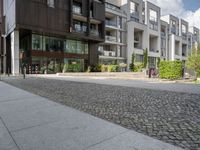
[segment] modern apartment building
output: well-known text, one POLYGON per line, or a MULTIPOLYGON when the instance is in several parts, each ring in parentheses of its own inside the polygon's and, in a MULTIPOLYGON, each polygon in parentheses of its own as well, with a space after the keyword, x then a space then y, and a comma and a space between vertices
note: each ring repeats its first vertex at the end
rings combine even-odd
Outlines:
POLYGON ((161 19, 165 21, 169 24, 169 33, 168 31, 169 39, 169 44, 168 42, 169 47, 168 54, 168 60, 186 60, 186 58, 188 55, 188 23, 182 19, 180 19, 176 17, 171 15, 166 15, 168 16, 162 16, 161 19))
POLYGON ((193 26, 192 26, 190 27, 189 28, 190 41, 188 38, 189 41, 187 42, 189 43, 191 47, 190 48, 191 51, 192 47, 196 47, 197 45, 200 41, 200 29, 197 28, 193 26))
POLYGON ((179 60, 186 61, 188 56, 191 52, 192 48, 196 46, 200 41, 200 32, 198 28, 194 27, 189 27, 189 23, 172 15, 161 16, 161 9, 157 6, 145 0, 55 0, 0 0, 0 24, 1 28, 0 53, 0 68, 1 72, 11 72, 14 74, 19 74, 22 67, 26 65, 28 73, 36 73, 37 70, 44 74, 44 69, 51 73, 60 72, 63 65, 67 65, 70 71, 70 65, 76 66, 76 71, 85 71, 89 65, 102 64, 118 64, 123 62, 129 65, 132 59, 132 54, 135 54, 135 61, 142 63, 144 60, 144 50, 148 50, 148 67, 156 68, 158 60, 179 60))
POLYGON ((122 63, 126 63, 126 23, 127 17, 125 11, 122 10, 122 1, 120 0, 106 0, 105 7, 105 43, 102 43, 99 47, 99 63, 102 64, 113 64, 118 63, 116 64, 122 63))
POLYGON ((132 55, 134 53, 136 57, 136 61, 139 62, 143 62, 144 56, 143 57, 144 49, 148 50, 149 63, 149 67, 156 67, 157 61, 161 54, 161 31, 160 8, 151 3, 147 1, 135 0, 131 0, 127 2, 126 6, 124 6, 124 10, 127 10, 128 21, 127 22, 127 53, 127 63, 130 64, 132 55))
POLYGON ((105 0, 1 0, 1 8, 3 5, 3 25, 5 28, 3 35, 6 42, 6 67, 6 72, 11 72, 14 74, 19 74, 22 66, 26 65, 29 72, 34 73, 38 70, 47 70, 50 72, 56 72, 61 71, 60 68, 65 64, 69 65, 73 64, 77 64, 78 71, 82 71, 86 69, 87 66, 98 63, 98 43, 104 42, 105 34, 105 0))

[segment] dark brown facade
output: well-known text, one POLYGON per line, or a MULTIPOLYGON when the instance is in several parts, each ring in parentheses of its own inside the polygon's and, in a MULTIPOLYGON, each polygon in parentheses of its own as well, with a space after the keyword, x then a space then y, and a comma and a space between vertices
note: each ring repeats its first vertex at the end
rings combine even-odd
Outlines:
MULTIPOLYGON (((77 58, 84 59, 85 63, 85 66, 89 65, 93 65, 98 63, 98 45, 100 42, 104 42, 105 32, 105 0, 1 0, 1 2, 7 3, 6 8, 4 8, 7 12, 4 16, 6 21, 5 24, 5 33, 7 37, 7 53, 9 54, 11 50, 10 46, 10 34, 15 30, 19 31, 19 36, 20 50, 25 48, 24 52, 20 52, 20 59, 24 59, 29 66, 31 65, 32 61, 32 57, 63 58, 77 58), (45 42, 40 50, 33 49, 33 34, 42 36, 42 40, 48 39, 45 37, 53 37, 58 38, 61 42, 57 41, 52 42, 60 42, 56 45, 65 43, 65 41, 76 40, 83 43, 87 43, 89 49, 87 54, 72 53, 64 50, 54 51, 50 50, 56 48, 45 48, 48 46, 45 42)), ((11 61, 8 57, 7 62, 7 68, 11 68, 11 61)), ((52 38, 48 38, 49 41, 52 38)), ((66 46, 62 46, 63 49, 66 46)))

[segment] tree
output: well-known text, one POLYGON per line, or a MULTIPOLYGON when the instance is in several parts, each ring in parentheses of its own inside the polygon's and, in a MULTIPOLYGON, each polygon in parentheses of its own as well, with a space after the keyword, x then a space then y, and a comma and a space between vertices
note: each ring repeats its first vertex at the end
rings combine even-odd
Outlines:
POLYGON ((132 71, 134 71, 134 67, 135 59, 135 55, 136 54, 132 53, 131 64, 130 62, 129 69, 132 71))
POLYGON ((143 51, 144 59, 144 67, 146 70, 148 63, 148 49, 146 49, 143 51))
POLYGON ((200 44, 198 44, 198 46, 193 48, 192 52, 188 58, 188 60, 186 64, 188 68, 193 70, 195 72, 196 76, 196 77, 200 77, 200 44))

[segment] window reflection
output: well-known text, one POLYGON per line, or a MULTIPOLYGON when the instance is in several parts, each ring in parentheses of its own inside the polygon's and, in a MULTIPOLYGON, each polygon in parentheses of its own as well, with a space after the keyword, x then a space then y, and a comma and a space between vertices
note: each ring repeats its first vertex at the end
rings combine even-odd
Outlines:
POLYGON ((42 36, 34 34, 32 36, 32 50, 36 50, 52 52, 63 52, 67 53, 82 54, 88 54, 88 43, 86 42, 75 40, 71 40, 52 37, 42 36))

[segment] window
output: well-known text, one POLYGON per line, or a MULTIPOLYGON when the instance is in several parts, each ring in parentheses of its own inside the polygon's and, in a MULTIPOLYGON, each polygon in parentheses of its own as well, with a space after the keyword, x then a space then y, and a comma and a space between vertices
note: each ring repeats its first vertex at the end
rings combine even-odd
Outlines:
POLYGON ((186 26, 182 24, 182 33, 186 33, 186 26))
POLYGON ((32 37, 32 49, 35 50, 42 50, 42 39, 43 41, 42 36, 33 34, 32 37))
POLYGON ((142 55, 136 54, 136 56, 135 61, 138 62, 143 63, 144 60, 144 56, 142 55))
POLYGON ((158 16, 156 11, 155 11, 151 9, 150 10, 150 21, 157 22, 157 17, 158 19, 157 15, 158 16))
POLYGON ((130 13, 138 12, 138 5, 136 3, 132 2, 130 2, 130 13))
POLYGON ((54 0, 47 0, 47 2, 48 6, 54 8, 55 7, 54 4, 54 0))

